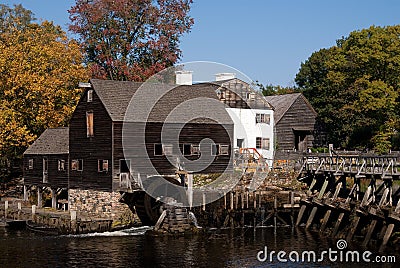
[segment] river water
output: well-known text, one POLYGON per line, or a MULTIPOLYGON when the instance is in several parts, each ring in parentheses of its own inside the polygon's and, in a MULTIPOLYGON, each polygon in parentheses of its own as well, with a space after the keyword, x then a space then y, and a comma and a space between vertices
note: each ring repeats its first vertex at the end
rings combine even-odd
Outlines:
MULTIPOLYGON (((321 236, 317 233, 288 227, 274 228, 249 228, 218 230, 210 230, 201 235, 195 235, 187 237, 155 237, 144 234, 148 227, 140 227, 115 232, 96 234, 68 236, 47 236, 35 234, 28 231, 16 231, 0 228, 0 267, 144 267, 219 267, 362 267, 399 267, 400 257, 397 255, 397 262, 383 265, 374 263, 358 262, 332 261, 326 256, 322 261, 318 261, 318 254, 330 248, 339 252, 337 246, 337 241, 321 236), (317 262, 309 262, 307 258, 301 263, 301 254, 305 251, 315 251, 317 255, 317 262), (269 257, 271 251, 285 251, 286 255, 278 259, 275 253, 269 258, 264 259, 266 249, 269 257), (289 255, 295 259, 297 255, 292 252, 299 252, 299 262, 290 262, 289 255), (287 262, 283 262, 286 258, 287 262)), ((360 254, 367 249, 361 249, 358 244, 349 244, 345 250, 359 250, 360 254)), ((394 255, 396 252, 385 252, 386 255, 394 255)), ((373 253, 371 258, 379 254, 373 253)), ((369 248, 373 252, 377 252, 369 248)))

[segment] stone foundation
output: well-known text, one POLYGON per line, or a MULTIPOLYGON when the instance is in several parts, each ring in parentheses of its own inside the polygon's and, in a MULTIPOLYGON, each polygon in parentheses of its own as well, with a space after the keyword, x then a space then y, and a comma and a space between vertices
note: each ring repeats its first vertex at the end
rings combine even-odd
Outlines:
POLYGON ((135 221, 134 216, 128 206, 118 201, 121 196, 121 194, 117 192, 107 192, 91 190, 69 189, 69 209, 72 211, 77 211, 78 217, 86 216, 93 218, 106 218, 111 219, 122 222, 131 222, 135 221))

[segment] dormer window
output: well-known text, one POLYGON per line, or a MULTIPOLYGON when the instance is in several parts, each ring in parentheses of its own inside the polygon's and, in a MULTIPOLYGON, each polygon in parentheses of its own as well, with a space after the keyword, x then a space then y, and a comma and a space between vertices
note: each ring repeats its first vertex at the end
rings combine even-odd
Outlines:
POLYGON ((93 100, 93 90, 91 89, 87 91, 87 102, 92 102, 93 100))

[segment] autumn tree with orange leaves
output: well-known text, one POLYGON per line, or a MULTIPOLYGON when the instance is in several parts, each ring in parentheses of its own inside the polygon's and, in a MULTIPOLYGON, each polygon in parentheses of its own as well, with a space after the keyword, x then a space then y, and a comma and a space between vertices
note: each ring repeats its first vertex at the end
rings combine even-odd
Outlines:
POLYGON ((11 8, 5 5, 0 5, 0 131, 0 177, 9 176, 12 168, 21 158, 23 152, 46 128, 63 126, 67 124, 80 96, 81 92, 77 87, 80 81, 85 81, 89 79, 88 73, 83 64, 83 56, 77 42, 69 39, 59 26, 55 26, 52 22, 45 21, 40 24, 34 22, 33 14, 19 5, 11 8))
POLYGON ((79 36, 79 41, 84 48, 86 64, 91 67, 92 77, 105 79, 143 81, 152 75, 174 64, 180 58, 179 39, 185 33, 189 32, 193 24, 193 20, 188 14, 193 0, 77 0, 75 5, 69 10, 71 23, 70 30, 79 36))

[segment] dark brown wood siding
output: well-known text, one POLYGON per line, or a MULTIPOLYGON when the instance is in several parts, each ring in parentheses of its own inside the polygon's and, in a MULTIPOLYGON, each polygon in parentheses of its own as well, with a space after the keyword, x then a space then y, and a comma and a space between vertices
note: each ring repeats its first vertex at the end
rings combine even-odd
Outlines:
POLYGON ((70 188, 90 189, 108 191, 112 191, 112 172, 111 168, 112 152, 112 121, 104 106, 95 92, 93 90, 93 98, 92 102, 87 102, 87 91, 76 108, 70 121, 69 143, 70 157, 69 165, 70 169, 70 188), (93 119, 94 137, 87 137, 86 112, 93 112, 93 119), (73 160, 78 160, 83 159, 83 171, 71 170, 71 164, 73 160), (109 160, 109 167, 108 171, 98 172, 98 160, 109 160))
POLYGON ((276 129, 277 146, 277 150, 293 150, 295 147, 295 131, 299 130, 310 133, 307 136, 307 146, 312 148, 314 139, 313 135, 315 124, 316 115, 308 105, 304 99, 300 95, 295 101, 285 114, 283 116, 279 122, 275 125, 276 129))
MULTIPOLYGON (((114 177, 118 178, 120 166, 120 159, 129 159, 131 162, 132 172, 137 172, 144 174, 153 175, 155 170, 150 167, 153 165, 157 172, 162 175, 175 174, 176 169, 165 156, 158 156, 154 155, 154 148, 155 144, 161 144, 161 130, 163 127, 163 123, 147 123, 146 127, 144 123, 130 123, 124 132, 125 138, 124 142, 129 141, 125 146, 125 153, 128 155, 124 155, 122 136, 122 123, 114 123, 114 177), (140 139, 144 134, 142 131, 145 127, 145 151, 144 146, 139 144, 140 139)), ((231 159, 232 155, 231 146, 232 142, 230 137, 233 137, 233 124, 224 126, 217 124, 189 123, 184 125, 180 124, 169 124, 172 130, 179 130, 179 145, 172 141, 167 143, 173 144, 173 155, 169 159, 175 160, 180 144, 199 144, 202 140, 207 138, 212 140, 217 144, 229 145, 229 155, 217 155, 213 163, 199 173, 219 173, 232 170, 232 163, 231 159)), ((194 160, 200 157, 194 155, 192 156, 186 156, 188 160, 194 160)), ((211 153, 211 149, 201 148, 202 153, 211 153)))
POLYGON ((23 171, 24 177, 24 181, 25 185, 48 186, 54 188, 68 188, 68 154, 39 155, 24 155, 23 164, 24 166, 23 171), (48 162, 47 183, 43 183, 43 159, 46 158, 48 162), (58 165, 59 160, 63 160, 65 164, 64 166, 64 170, 58 170, 58 165), (29 170, 29 161, 31 158, 33 161, 33 168, 29 170))

